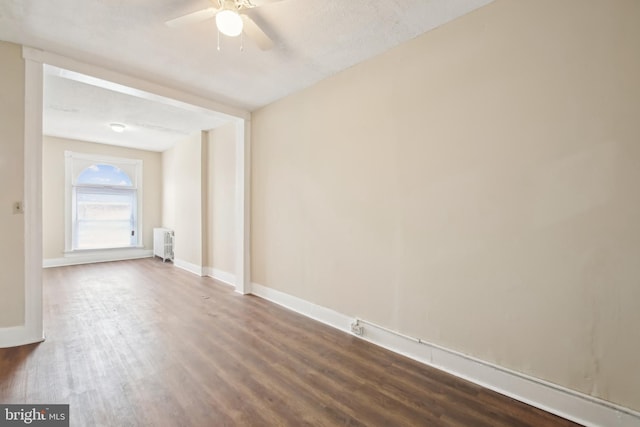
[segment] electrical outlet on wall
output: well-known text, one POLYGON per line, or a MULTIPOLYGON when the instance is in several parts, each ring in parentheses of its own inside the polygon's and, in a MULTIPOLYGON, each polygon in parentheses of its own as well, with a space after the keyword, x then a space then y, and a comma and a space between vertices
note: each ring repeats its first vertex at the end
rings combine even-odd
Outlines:
POLYGON ((23 214, 24 212, 24 207, 22 202, 20 201, 16 201, 18 202, 14 202, 13 207, 13 213, 16 214, 23 214))
POLYGON ((364 329, 362 325, 356 319, 351 325, 351 332, 356 335, 361 336, 364 334, 364 329))

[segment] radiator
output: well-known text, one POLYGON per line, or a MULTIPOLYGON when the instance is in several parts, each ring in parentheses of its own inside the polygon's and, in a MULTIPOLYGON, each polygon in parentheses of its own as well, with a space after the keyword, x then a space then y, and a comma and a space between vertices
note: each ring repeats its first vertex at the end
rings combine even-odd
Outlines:
POLYGON ((174 231, 166 228, 154 228, 154 257, 157 256, 163 259, 163 262, 167 260, 173 260, 174 258, 173 246, 174 240, 174 231))

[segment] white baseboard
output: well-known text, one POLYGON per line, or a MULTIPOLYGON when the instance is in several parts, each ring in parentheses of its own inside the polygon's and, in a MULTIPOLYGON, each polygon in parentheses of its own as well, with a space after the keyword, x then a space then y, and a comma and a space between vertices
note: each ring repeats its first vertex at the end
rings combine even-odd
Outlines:
POLYGON ((83 264, 105 262, 153 257, 153 250, 135 249, 127 249, 109 250, 90 252, 68 254, 62 258, 51 258, 43 259, 43 268, 65 266, 83 264))
POLYGON ((205 275, 214 279, 218 281, 229 285, 235 287, 236 285, 236 278, 235 274, 234 274, 221 270, 210 267, 204 267, 205 275))
POLYGON ((350 317, 302 299, 256 283, 252 283, 253 294, 343 331, 351 333, 350 324, 357 320, 363 328, 364 334, 360 338, 387 349, 444 371, 525 403, 589 427, 640 427, 640 413, 582 393, 572 390, 535 378, 414 338, 406 336, 371 323, 365 320, 350 317))
POLYGON ((173 263, 177 267, 202 277, 206 275, 205 272, 205 267, 199 266, 195 264, 179 259, 174 259, 173 263))
POLYGON ((15 347, 44 341, 45 340, 40 327, 37 331, 24 325, 20 326, 17 326, 4 328, 0 328, 0 348, 4 348, 15 347))
POLYGON ((322 306, 314 304, 302 299, 256 283, 251 283, 251 292, 252 294, 280 305, 325 324, 344 331, 350 332, 350 325, 354 318, 352 318, 322 306))

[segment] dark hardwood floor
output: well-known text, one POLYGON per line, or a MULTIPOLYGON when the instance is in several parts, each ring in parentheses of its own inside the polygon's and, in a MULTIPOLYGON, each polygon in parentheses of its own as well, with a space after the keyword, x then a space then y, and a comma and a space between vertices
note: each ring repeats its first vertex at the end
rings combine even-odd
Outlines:
POLYGON ((380 348, 256 297, 238 295, 232 288, 208 278, 201 278, 154 259, 139 260, 46 269, 44 275, 46 342, 11 349, 0 349, 0 403, 70 403, 71 426, 340 426, 573 426, 577 425, 380 348))

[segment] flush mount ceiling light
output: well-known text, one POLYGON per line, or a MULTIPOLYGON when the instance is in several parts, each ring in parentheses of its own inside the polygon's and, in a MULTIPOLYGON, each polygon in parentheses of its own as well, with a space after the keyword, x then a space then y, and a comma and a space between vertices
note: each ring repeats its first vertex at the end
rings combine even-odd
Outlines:
POLYGON ((122 133, 126 129, 126 125, 119 123, 111 123, 110 126, 113 131, 118 133, 122 133))
POLYGON ((243 23, 242 19, 238 13, 233 10, 226 9, 217 13, 215 17, 216 21, 216 25, 219 31, 223 34, 230 37, 235 37, 241 34, 243 29, 243 23))

